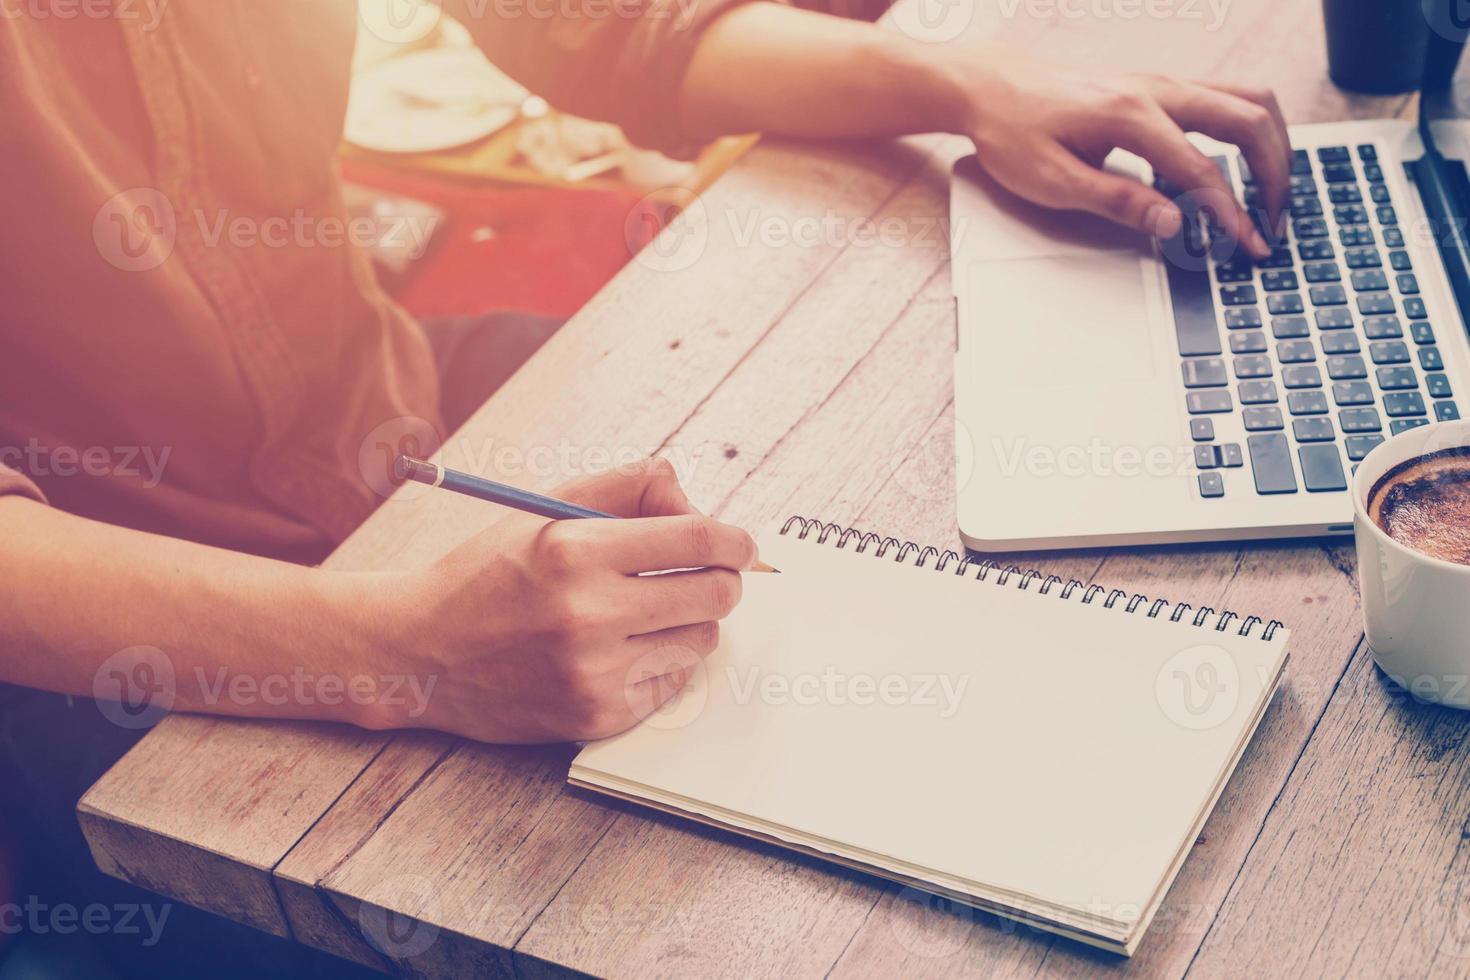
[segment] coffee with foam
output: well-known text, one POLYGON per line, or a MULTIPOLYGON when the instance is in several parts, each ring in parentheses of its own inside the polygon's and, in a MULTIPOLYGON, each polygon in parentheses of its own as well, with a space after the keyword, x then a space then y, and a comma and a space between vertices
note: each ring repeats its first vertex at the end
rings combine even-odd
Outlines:
POLYGON ((1425 454, 1396 465, 1376 481, 1367 497, 1367 516, 1392 539, 1430 557, 1470 566, 1470 447, 1459 447, 1425 454))

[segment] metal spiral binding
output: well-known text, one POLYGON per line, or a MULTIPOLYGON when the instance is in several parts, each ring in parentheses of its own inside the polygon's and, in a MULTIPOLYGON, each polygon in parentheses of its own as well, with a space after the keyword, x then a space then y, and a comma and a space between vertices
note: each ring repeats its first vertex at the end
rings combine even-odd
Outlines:
MULTIPOLYGON (((1001 566, 989 559, 978 560, 954 550, 944 550, 799 516, 791 516, 778 531, 783 536, 798 526, 797 540, 804 540, 815 534, 816 543, 824 544, 833 539, 836 548, 846 550, 851 543, 855 552, 944 573, 953 564, 952 574, 963 577, 969 574, 978 581, 986 581, 992 572, 996 572, 995 585, 1006 585, 1015 577, 1017 589, 1027 591, 1039 580, 1036 593, 1049 596, 1055 586, 1062 586, 1058 598, 1071 599, 1075 590, 1082 589, 1081 603, 1092 604, 1100 594, 1106 596, 1100 605, 1108 609, 1121 608, 1125 613, 1136 613, 1150 598, 1142 594, 1134 594, 1072 579, 1063 584, 1063 578, 1033 569, 1024 570, 1014 565, 1001 566), (1117 605, 1120 599, 1128 600, 1121 607, 1117 605)), ((1237 636, 1251 636, 1255 627, 1263 624, 1262 618, 1253 614, 1242 619, 1235 611, 1225 610, 1217 615, 1209 605, 1196 608, 1185 601, 1174 605, 1168 620, 1180 623, 1192 609, 1191 626, 1224 632, 1238 619, 1237 636)), ((1155 598, 1142 615, 1157 619, 1171 604, 1166 598, 1155 598)), ((1258 638, 1269 641, 1283 624, 1274 619, 1264 624, 1258 638)))

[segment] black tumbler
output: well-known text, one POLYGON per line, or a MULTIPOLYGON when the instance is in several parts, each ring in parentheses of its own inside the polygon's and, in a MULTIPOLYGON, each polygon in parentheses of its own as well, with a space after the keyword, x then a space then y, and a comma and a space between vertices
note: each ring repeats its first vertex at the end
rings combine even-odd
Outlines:
POLYGON ((1330 76, 1335 85, 1350 91, 1377 94, 1394 94, 1418 90, 1423 79, 1430 29, 1425 6, 1438 0, 1323 0, 1330 76))

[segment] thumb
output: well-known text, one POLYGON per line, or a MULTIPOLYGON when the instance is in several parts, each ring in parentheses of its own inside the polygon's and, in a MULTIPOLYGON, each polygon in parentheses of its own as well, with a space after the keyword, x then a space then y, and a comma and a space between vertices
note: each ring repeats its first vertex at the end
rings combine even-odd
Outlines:
POLYGON ((563 486, 554 494, 562 499, 626 518, 687 515, 699 513, 690 503, 679 483, 674 467, 665 459, 649 458, 605 473, 577 480, 563 486))
POLYGON ((1183 216, 1178 205, 1153 188, 1134 179, 1087 166, 1079 160, 1069 167, 1072 192, 1069 203, 1071 207, 1090 212, 1145 234, 1166 239, 1174 237, 1182 228, 1183 216))

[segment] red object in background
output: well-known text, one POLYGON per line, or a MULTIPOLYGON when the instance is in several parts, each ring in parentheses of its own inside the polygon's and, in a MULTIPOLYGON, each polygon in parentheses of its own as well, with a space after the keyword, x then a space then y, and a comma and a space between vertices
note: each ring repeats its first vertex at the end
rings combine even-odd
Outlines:
POLYGON ((359 161, 342 161, 343 179, 439 206, 450 216, 437 230, 428 253, 393 296, 419 320, 511 309, 567 318, 587 302, 651 237, 650 223, 636 218, 641 194, 631 191, 471 185, 437 177, 405 173, 359 161))

